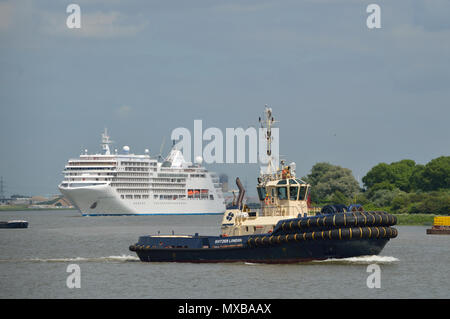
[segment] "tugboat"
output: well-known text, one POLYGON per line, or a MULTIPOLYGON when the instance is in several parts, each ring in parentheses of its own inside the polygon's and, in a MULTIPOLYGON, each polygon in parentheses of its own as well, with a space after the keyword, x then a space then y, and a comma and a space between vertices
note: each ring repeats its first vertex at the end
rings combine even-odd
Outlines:
POLYGON ((235 262, 242 261, 256 263, 288 263, 379 254, 390 239, 397 237, 397 230, 392 227, 397 221, 396 217, 385 212, 367 212, 359 205, 352 205, 348 207, 341 205, 327 205, 318 212, 311 210, 308 204, 310 185, 295 176, 295 162, 288 165, 281 161, 281 168, 275 165, 271 153, 271 127, 273 123, 272 110, 266 106, 265 113, 266 121, 260 123, 266 130, 268 165, 258 179, 257 189, 261 207, 260 212, 250 210, 243 202, 245 191, 239 179, 235 179, 239 190, 237 202, 224 213, 221 228, 221 236, 179 235, 148 235, 139 237, 138 242, 130 246, 130 250, 136 252, 141 261, 150 262, 235 262))

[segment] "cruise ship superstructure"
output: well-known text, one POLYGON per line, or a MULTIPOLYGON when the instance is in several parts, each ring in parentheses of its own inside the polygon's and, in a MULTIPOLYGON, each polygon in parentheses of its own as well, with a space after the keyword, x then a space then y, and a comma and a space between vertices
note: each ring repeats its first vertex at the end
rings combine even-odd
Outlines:
POLYGON ((124 146, 121 154, 111 152, 110 147, 111 141, 106 130, 102 135, 102 154, 82 154, 78 159, 70 159, 64 168, 64 179, 58 187, 61 193, 73 203, 83 215, 149 215, 192 214, 223 214, 225 210, 225 204, 224 199, 217 175, 203 168, 201 159, 197 159, 196 163, 186 162, 181 151, 174 146, 165 160, 151 157, 147 149, 144 155, 131 154, 129 146, 124 146))

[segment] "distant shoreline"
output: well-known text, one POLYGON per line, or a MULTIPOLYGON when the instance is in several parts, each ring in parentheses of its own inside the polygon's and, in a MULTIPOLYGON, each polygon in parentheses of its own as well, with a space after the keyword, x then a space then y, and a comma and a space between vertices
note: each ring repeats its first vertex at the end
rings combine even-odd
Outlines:
POLYGON ((439 216, 435 214, 392 214, 397 217, 397 225, 421 226, 429 226, 433 225, 434 219, 434 217, 439 216))
POLYGON ((40 208, 34 207, 30 207, 23 205, 1 205, 0 207, 0 211, 39 211, 58 210, 76 210, 76 208, 62 207, 63 208, 57 207, 38 207, 40 208))

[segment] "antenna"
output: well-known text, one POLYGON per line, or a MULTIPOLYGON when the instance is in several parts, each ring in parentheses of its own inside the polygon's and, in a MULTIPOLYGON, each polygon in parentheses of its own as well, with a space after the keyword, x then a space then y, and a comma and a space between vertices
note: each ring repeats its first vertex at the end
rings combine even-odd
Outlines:
POLYGON ((259 116, 259 121, 261 125, 261 128, 266 129, 266 139, 267 143, 266 152, 268 157, 268 161, 267 170, 266 174, 272 174, 274 170, 274 167, 272 155, 271 144, 273 139, 271 129, 272 126, 275 121, 272 115, 272 110, 266 103, 265 108, 265 119, 263 120, 259 116))
POLYGON ((162 161, 163 157, 162 159, 162 151, 164 147, 165 141, 165 136, 164 136, 161 144, 160 149, 158 156, 158 161, 162 161))
POLYGON ((104 128, 104 132, 102 134, 102 149, 105 155, 110 155, 110 150, 109 145, 114 142, 112 141, 111 141, 107 131, 107 128, 104 128))

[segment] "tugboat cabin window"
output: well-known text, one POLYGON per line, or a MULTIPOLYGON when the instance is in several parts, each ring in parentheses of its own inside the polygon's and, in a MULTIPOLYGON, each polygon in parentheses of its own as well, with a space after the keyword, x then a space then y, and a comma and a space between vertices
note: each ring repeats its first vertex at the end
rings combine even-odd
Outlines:
POLYGON ((278 198, 281 200, 285 200, 288 199, 287 194, 287 187, 277 187, 278 194, 278 198))
POLYGON ((305 200, 305 198, 307 187, 305 186, 301 186, 300 189, 298 200, 305 200))
POLYGON ((297 198, 298 191, 298 187, 296 186, 290 186, 289 190, 289 194, 290 200, 296 200, 297 198))
POLYGON ((284 180, 280 180, 277 184, 278 185, 286 185, 287 184, 287 180, 283 179, 284 180))
POLYGON ((305 200, 307 200, 310 194, 310 187, 307 187, 307 194, 306 192, 305 200))
POLYGON ((261 199, 261 201, 265 199, 266 195, 266 192, 265 187, 259 187, 257 188, 259 199, 260 201, 261 199))

